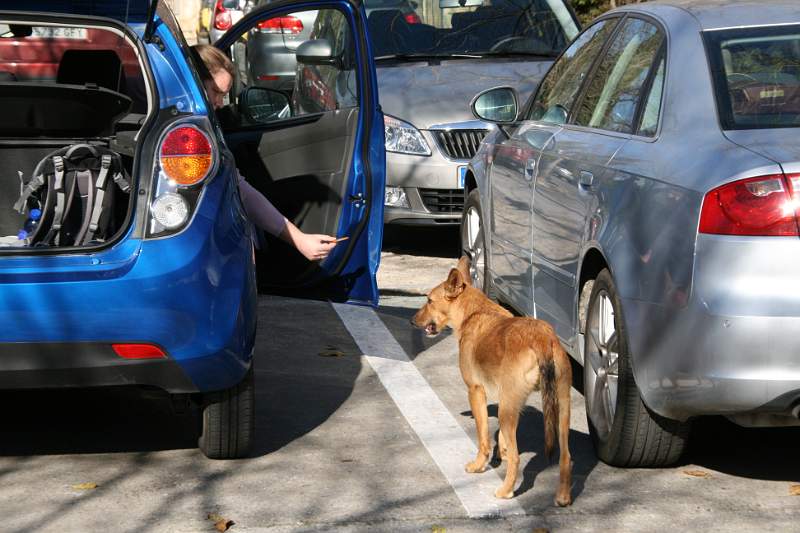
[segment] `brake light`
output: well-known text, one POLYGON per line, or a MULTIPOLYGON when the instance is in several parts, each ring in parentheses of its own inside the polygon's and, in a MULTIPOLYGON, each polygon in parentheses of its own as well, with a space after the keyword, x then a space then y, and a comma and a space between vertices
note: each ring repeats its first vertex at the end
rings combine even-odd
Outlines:
POLYGON ((160 156, 161 167, 165 175, 179 185, 187 186, 197 184, 207 176, 213 164, 213 157, 211 144, 207 136, 196 127, 183 125, 171 130, 164 138, 161 145, 160 156))
POLYGON ((304 26, 301 20, 292 16, 286 16, 284 17, 278 17, 269 19, 259 22, 257 26, 261 32, 273 34, 298 34, 302 32, 304 28, 304 26))
POLYGON ((136 344, 113 344, 112 347, 117 355, 125 359, 145 359, 164 358, 167 356, 162 349, 155 345, 135 343, 136 344))
POLYGON ((408 24, 419 24, 422 22, 419 16, 415 13, 409 13, 404 16, 405 20, 408 24))
POLYGON ((218 0, 215 5, 214 18, 214 25, 215 29, 220 30, 229 30, 232 26, 232 20, 231 15, 224 6, 222 0, 218 0))
POLYGON ((705 195, 701 212, 699 232, 709 234, 753 236, 799 236, 797 216, 800 194, 800 174, 785 176, 781 174, 776 174, 740 180, 718 187, 705 195))

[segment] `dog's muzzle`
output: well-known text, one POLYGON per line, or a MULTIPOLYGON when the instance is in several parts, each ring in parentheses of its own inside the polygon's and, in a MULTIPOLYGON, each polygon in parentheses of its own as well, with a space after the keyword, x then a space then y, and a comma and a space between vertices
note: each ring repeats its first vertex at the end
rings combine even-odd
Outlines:
POLYGON ((426 336, 430 337, 434 337, 438 335, 440 333, 439 332, 436 327, 435 323, 431 322, 426 325, 424 329, 426 336))

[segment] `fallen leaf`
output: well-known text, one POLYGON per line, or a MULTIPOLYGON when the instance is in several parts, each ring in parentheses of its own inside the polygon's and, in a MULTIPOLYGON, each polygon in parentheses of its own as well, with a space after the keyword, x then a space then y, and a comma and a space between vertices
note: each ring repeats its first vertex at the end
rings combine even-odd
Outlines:
POLYGON ((431 528, 432 533, 446 533, 446 531, 445 527, 438 525, 433 525, 431 528))
POLYGON ((226 531, 235 524, 235 522, 231 520, 223 520, 215 523, 215 528, 220 532, 224 532, 226 531))
POLYGON ((685 470, 682 472, 686 475, 694 477, 703 478, 710 478, 711 474, 705 471, 701 470, 685 470))
POLYGON ((224 532, 226 531, 236 523, 232 520, 229 520, 216 513, 211 513, 206 516, 209 520, 214 522, 214 526, 217 531, 224 532))
POLYGON ((91 482, 85 482, 87 483, 82 483, 74 485, 73 484, 73 489, 78 490, 90 490, 95 489, 99 486, 95 483, 91 482))
POLYGON ((534 533, 549 533, 549 530, 546 528, 536 528, 531 532, 534 533))
POLYGON ((800 484, 794 484, 789 487, 789 491, 790 495, 795 496, 800 496, 800 484))

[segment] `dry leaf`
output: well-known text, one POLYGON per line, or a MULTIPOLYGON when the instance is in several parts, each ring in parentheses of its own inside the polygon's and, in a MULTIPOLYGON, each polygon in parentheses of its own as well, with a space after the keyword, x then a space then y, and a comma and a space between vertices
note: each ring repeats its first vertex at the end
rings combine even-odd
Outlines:
POLYGON ((222 520, 215 523, 215 528, 220 532, 224 532, 226 531, 235 524, 235 522, 231 520, 222 520))
POLYGON ((539 527, 541 528, 536 528, 531 532, 534 533, 549 533, 549 531, 547 528, 543 528, 539 527))
POLYGON ((685 470, 682 472, 686 475, 694 477, 703 478, 707 478, 711 477, 711 474, 705 471, 701 470, 685 470))
POLYGON ((73 485, 73 489, 78 490, 90 490, 95 489, 99 486, 95 483, 91 482, 88 482, 84 483, 73 485))
POLYGON ((217 531, 224 532, 226 531, 236 523, 232 520, 229 520, 216 513, 211 513, 206 516, 209 520, 214 522, 214 526, 217 531))
POLYGON ((789 487, 789 494, 793 496, 800 496, 800 484, 794 484, 789 487))
POLYGON ((431 528, 432 533, 446 533, 446 531, 445 527, 438 525, 433 525, 431 528))

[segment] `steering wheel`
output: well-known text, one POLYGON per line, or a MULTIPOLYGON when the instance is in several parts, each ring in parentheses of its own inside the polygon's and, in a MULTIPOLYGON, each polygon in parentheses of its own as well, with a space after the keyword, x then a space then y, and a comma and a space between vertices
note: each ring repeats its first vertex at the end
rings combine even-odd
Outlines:
POLYGON ((733 72, 726 76, 729 84, 733 84, 741 82, 749 82, 760 83, 757 79, 751 75, 743 73, 733 72))
POLYGON ((522 36, 513 36, 502 39, 493 45, 489 50, 489 52, 496 52, 500 50, 505 45, 511 42, 522 40, 528 40, 530 37, 522 36))

